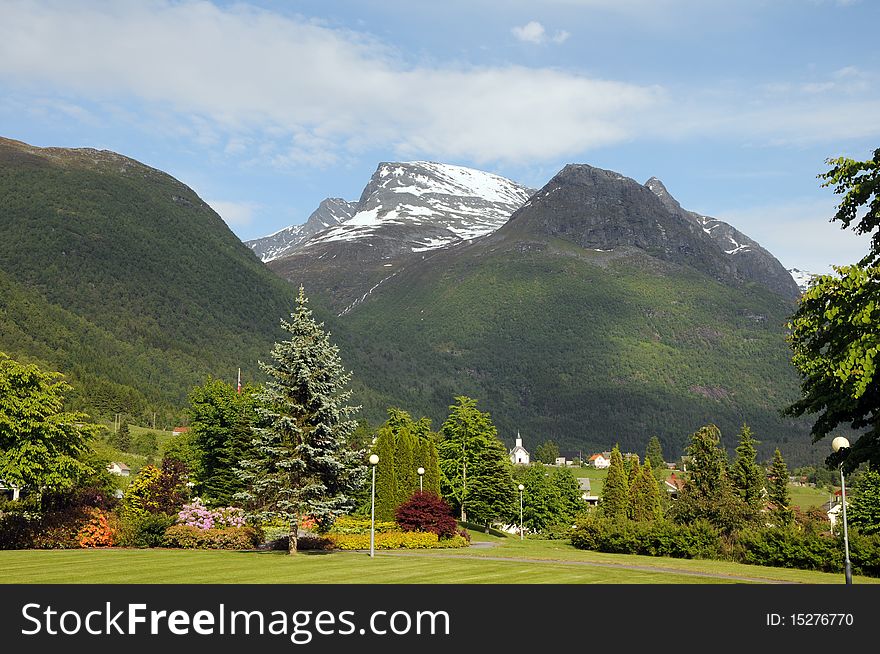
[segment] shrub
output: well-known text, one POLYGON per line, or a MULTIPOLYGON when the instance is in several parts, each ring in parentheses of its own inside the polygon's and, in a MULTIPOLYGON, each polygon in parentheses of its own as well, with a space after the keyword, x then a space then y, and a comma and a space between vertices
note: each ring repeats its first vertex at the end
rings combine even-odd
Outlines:
POLYGON ((113 545, 116 537, 115 530, 111 525, 107 515, 99 509, 95 509, 90 510, 91 519, 84 525, 80 529, 77 535, 79 546, 83 548, 92 547, 108 547, 113 545))
POLYGON ((705 521, 698 520, 688 525, 680 525, 665 521, 636 522, 627 520, 613 520, 592 515, 588 515, 580 519, 571 533, 571 544, 577 548, 611 553, 636 554, 682 558, 717 558, 722 550, 721 536, 718 530, 705 521))
MULTIPOLYGON (((365 534, 369 535, 370 531, 371 522, 369 518, 362 518, 350 516, 343 516, 336 519, 329 531, 332 534, 365 534)), ((398 526, 395 522, 377 521, 375 524, 375 532, 380 533, 389 532, 398 530, 398 526)))
POLYGON ((177 524, 167 528, 164 533, 162 543, 165 547, 170 547, 186 549, 211 549, 242 550, 254 548, 261 540, 258 530, 249 526, 202 529, 191 525, 177 524))
MULTIPOLYGON (((415 549, 461 547, 468 546, 468 541, 459 534, 440 540, 436 534, 429 532, 384 532, 375 535, 375 549, 383 550, 398 549, 415 549)), ((335 534, 330 536, 336 549, 345 550, 369 550, 370 542, 369 534, 335 534)))
POLYGON ((190 526, 205 530, 214 528, 231 527, 243 527, 245 523, 245 515, 243 509, 234 507, 224 507, 210 510, 202 502, 198 496, 189 503, 184 505, 178 513, 177 523, 190 526))
POLYGON ((817 534, 804 532, 791 526, 741 530, 736 539, 739 545, 743 562, 752 564, 812 570, 833 571, 842 569, 843 548, 838 546, 837 539, 817 534))
POLYGON ((124 512, 120 519, 119 544, 124 546, 140 548, 158 547, 163 544, 165 532, 175 522, 175 517, 163 513, 154 514, 150 513, 124 512))
POLYGON ((455 535, 457 531, 457 523, 452 514, 452 509, 448 503, 435 493, 427 492, 418 492, 413 494, 411 498, 398 507, 395 515, 397 524, 405 531, 417 531, 434 533, 440 538, 446 538, 455 535))

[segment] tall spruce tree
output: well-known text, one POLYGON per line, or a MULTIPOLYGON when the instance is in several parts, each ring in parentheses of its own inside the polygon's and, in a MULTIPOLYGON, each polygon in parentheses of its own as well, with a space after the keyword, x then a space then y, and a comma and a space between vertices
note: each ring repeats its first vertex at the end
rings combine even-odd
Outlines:
POLYGON ((739 443, 736 449, 736 457, 730 469, 730 477, 735 492, 745 503, 753 517, 758 517, 764 503, 764 487, 765 475, 763 469, 756 461, 757 453, 755 446, 758 442, 753 439, 752 430, 744 423, 739 436, 739 443))
POLYGON ((686 524, 698 519, 705 519, 721 530, 728 533, 741 526, 747 519, 747 510, 743 501, 734 492, 729 479, 726 463, 726 454, 720 447, 721 432, 715 425, 711 424, 703 427, 693 434, 687 452, 690 457, 687 477, 682 491, 673 506, 673 516, 677 522, 686 524))
POLYGON ((656 478, 660 476, 665 468, 665 461, 663 456, 661 444, 658 437, 656 435, 652 436, 647 445, 645 455, 645 463, 650 462, 656 478))
POLYGON ((413 493, 418 490, 418 477, 417 470, 418 466, 415 461, 414 449, 418 448, 418 441, 409 429, 403 429, 397 436, 395 447, 394 463, 395 467, 397 505, 402 504, 410 499, 413 493))
POLYGON ((417 465, 426 469, 422 481, 424 492, 432 492, 438 495, 440 494, 440 475, 437 448, 433 437, 419 440, 418 458, 417 465))
POLYGON ((768 477, 768 499, 774 506, 774 515, 783 524, 791 524, 793 520, 793 512, 791 506, 790 492, 788 488, 789 476, 788 469, 779 449, 776 448, 768 477))
POLYGON ((352 492, 363 482, 365 475, 364 452, 351 449, 348 441, 358 425, 352 417, 358 409, 347 404, 351 393, 345 389, 351 377, 344 369, 337 348, 331 344, 328 333, 314 320, 301 286, 291 321, 281 320, 281 327, 290 334, 290 339, 276 343, 271 352, 272 363, 260 364, 268 379, 257 397, 259 424, 254 431, 253 447, 249 457, 241 462, 240 475, 246 489, 238 496, 246 502, 251 515, 262 521, 280 519, 289 525, 289 553, 296 554, 299 523, 304 516, 312 516, 321 528, 329 527, 334 519, 352 508, 352 492))
POLYGON ((628 516, 629 502, 629 495, 628 480, 619 446, 615 445, 611 453, 610 463, 607 476, 603 485, 600 507, 604 516, 613 519, 624 519, 628 516))
POLYGON ((848 510, 848 518, 851 525, 858 527, 859 531, 864 534, 875 534, 880 532, 880 473, 871 467, 860 474, 859 478, 855 484, 853 490, 852 506, 848 510))
POLYGON ((636 521, 645 521, 663 518, 660 490, 656 477, 654 476, 650 458, 640 468, 638 475, 632 481, 630 487, 630 517, 636 521))
POLYGON ((122 423, 114 436, 113 444, 116 449, 125 452, 131 452, 131 436, 128 421, 122 423))
POLYGON ((488 414, 478 410, 474 399, 465 396, 455 397, 456 404, 450 406, 450 413, 441 429, 441 438, 437 445, 441 478, 441 490, 443 495, 458 511, 462 522, 471 518, 484 524, 507 518, 512 510, 515 495, 511 468, 506 449, 497 436, 497 431, 488 414))

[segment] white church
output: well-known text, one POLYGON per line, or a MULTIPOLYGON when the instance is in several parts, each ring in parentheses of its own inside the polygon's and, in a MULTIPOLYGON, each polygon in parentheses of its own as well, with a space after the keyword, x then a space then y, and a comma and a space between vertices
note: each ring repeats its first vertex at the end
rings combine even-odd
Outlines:
POLYGON ((523 446, 519 431, 518 430, 514 448, 510 450, 509 455, 512 464, 517 465, 530 465, 530 454, 523 446))

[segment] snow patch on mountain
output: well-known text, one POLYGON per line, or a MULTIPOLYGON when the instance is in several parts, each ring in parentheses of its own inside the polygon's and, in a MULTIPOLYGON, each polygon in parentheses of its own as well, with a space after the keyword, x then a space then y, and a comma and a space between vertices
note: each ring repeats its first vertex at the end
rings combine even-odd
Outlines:
POLYGON ((795 268, 788 269, 788 270, 795 282, 803 293, 807 290, 815 274, 795 268))

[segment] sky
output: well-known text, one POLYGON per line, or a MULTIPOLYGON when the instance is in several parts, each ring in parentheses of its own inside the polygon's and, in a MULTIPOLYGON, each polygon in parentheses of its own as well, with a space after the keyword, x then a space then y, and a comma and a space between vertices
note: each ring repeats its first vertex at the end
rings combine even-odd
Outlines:
POLYGON ((538 189, 567 163, 584 163, 613 170, 643 182, 656 175, 685 208, 728 221, 772 252, 785 265, 820 274, 863 257, 868 240, 829 222, 839 198, 817 178, 832 157, 870 158, 880 143, 880 50, 876 36, 880 3, 873 0, 488 0, 322 0, 245 2, 144 0, 137 1, 0 1, 0 135, 43 147, 90 147, 115 151, 165 171, 189 185, 216 210, 243 241, 304 222, 325 196, 357 200, 380 161, 432 160, 483 169, 538 189))

